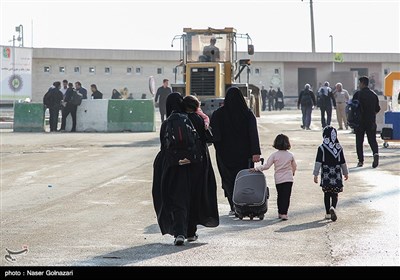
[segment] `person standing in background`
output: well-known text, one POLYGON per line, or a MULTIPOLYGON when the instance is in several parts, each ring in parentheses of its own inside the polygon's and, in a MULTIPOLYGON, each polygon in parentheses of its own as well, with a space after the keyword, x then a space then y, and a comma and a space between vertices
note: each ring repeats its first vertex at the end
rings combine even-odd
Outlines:
POLYGON ((265 111, 266 109, 266 103, 268 92, 263 85, 261 90, 262 104, 262 111, 265 111))
POLYGON ((76 83, 75 81, 75 88, 78 93, 82 94, 82 99, 87 99, 87 91, 86 89, 82 87, 81 82, 77 81, 76 83))
POLYGON ((344 89, 341 83, 337 83, 336 85, 336 89, 333 94, 336 102, 336 110, 338 125, 338 130, 342 130, 343 128, 343 123, 347 131, 348 128, 346 112, 345 113, 346 103, 349 101, 350 97, 348 91, 344 89))
POLYGON ((64 99, 65 97, 65 95, 67 91, 68 87, 68 82, 67 80, 63 80, 62 82, 63 84, 60 90, 62 92, 64 99))
POLYGON ((164 78, 162 86, 158 88, 155 97, 155 102, 159 104, 159 109, 161 117, 161 122, 163 122, 165 118, 166 112, 166 102, 168 95, 172 93, 172 91, 170 87, 168 87, 169 80, 164 78))
POLYGON ((280 89, 280 87, 278 87, 277 90, 275 101, 275 110, 282 110, 284 107, 284 97, 283 93, 280 89))
POLYGON ((97 86, 94 84, 91 85, 92 96, 91 94, 92 99, 102 99, 103 95, 99 90, 98 92, 97 86))
POLYGON ((270 88, 268 92, 267 99, 268 97, 268 107, 269 111, 274 110, 275 106, 274 107, 274 102, 276 94, 276 92, 271 85, 270 88))
POLYGON ((73 84, 69 82, 68 87, 64 99, 64 104, 65 104, 62 112, 62 116, 61 131, 65 131, 66 125, 66 120, 69 114, 71 113, 72 121, 72 127, 71 132, 76 132, 76 124, 77 106, 79 105, 73 105, 71 101, 75 90, 73 88, 73 84))
POLYGON ((57 82, 53 83, 53 87, 50 88, 48 94, 46 94, 45 99, 45 104, 49 109, 49 118, 50 132, 55 132, 57 131, 58 121, 59 112, 61 107, 61 101, 63 100, 63 96, 61 90, 60 92, 61 84, 58 80, 57 82))

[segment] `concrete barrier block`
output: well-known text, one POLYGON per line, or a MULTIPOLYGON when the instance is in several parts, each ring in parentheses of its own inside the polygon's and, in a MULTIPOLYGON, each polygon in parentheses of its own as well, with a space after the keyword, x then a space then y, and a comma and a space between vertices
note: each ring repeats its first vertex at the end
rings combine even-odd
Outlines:
POLYGON ((153 100, 147 100, 141 99, 139 100, 109 100, 108 107, 108 126, 107 131, 112 132, 126 131, 139 132, 150 132, 155 131, 155 112, 153 100))
MULTIPOLYGON (((77 111, 77 124, 76 131, 83 132, 107 132, 107 118, 108 100, 104 99, 96 99, 94 100, 90 99, 82 100, 82 104, 78 106, 77 111)), ((66 130, 70 131, 72 127, 72 119, 69 114, 66 121, 66 130)))
POLYGON ((41 103, 22 103, 14 102, 14 115, 13 132, 45 132, 45 106, 41 103))

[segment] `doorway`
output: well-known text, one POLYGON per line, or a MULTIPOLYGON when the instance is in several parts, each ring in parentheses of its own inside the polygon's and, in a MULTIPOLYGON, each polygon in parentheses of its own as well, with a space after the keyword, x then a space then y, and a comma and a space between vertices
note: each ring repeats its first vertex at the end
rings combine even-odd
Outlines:
POLYGON ((313 91, 318 89, 317 81, 316 68, 298 68, 298 93, 299 95, 300 91, 304 89, 305 84, 310 84, 313 91))

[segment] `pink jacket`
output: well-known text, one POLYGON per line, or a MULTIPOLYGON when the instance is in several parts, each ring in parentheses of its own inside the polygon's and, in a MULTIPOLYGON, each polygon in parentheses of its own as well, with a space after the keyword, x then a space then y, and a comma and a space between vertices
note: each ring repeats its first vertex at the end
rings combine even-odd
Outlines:
POLYGON ((270 155, 267 161, 264 165, 257 166, 254 168, 258 171, 268 170, 274 163, 275 171, 274 176, 275 184, 278 184, 288 182, 293 182, 294 178, 293 177, 297 167, 297 165, 295 161, 294 156, 291 152, 283 150, 278 150, 270 155))

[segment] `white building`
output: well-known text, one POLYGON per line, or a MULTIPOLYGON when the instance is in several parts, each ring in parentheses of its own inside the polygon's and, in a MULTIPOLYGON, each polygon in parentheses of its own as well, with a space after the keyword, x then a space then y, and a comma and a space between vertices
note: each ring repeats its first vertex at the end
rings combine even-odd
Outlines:
MULTIPOLYGON (((72 82, 80 81, 85 88, 90 92, 90 84, 96 84, 99 91, 103 92, 103 98, 111 98, 112 89, 120 90, 126 86, 135 99, 141 98, 144 93, 150 99, 148 80, 150 76, 155 77, 156 87, 161 86, 163 78, 168 78, 172 84, 175 79, 175 66, 179 64, 180 56, 179 51, 133 50, 76 49, 34 48, 32 58, 32 98, 34 102, 41 102, 43 96, 54 81, 61 81, 65 79, 72 82)), ((333 85, 341 81, 350 93, 356 88, 356 78, 360 75, 366 75, 375 79, 375 88, 378 92, 383 90, 384 77, 391 71, 400 71, 400 53, 342 53, 343 62, 334 64, 335 72, 332 72, 333 53, 328 53, 260 52, 251 57, 252 62, 249 75, 250 83, 260 86, 264 85, 267 89, 271 85, 275 87, 280 87, 286 97, 297 97, 299 90, 303 88, 306 82, 315 87, 327 80, 333 85)), ((238 53, 239 58, 248 58, 247 53, 238 53)), ((177 72, 177 78, 181 78, 181 74, 177 72)), ((242 83, 244 78, 246 74, 242 74, 242 83)))

